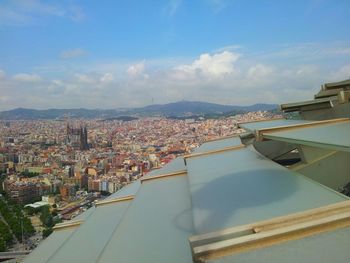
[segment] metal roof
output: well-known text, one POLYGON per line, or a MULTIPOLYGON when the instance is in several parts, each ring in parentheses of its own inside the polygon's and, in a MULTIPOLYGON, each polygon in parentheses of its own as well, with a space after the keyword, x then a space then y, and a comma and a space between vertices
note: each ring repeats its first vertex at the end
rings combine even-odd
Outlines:
POLYGON ((279 120, 275 120, 269 121, 270 120, 265 121, 251 122, 245 123, 241 123, 240 122, 239 127, 244 129, 248 131, 254 132, 257 130, 268 128, 283 126, 301 124, 305 123, 309 123, 312 121, 297 119, 299 120, 291 119, 277 119, 279 120))
POLYGON ((327 263, 331 262, 342 263, 349 263, 350 233, 350 228, 344 228, 333 231, 311 236, 301 239, 290 241, 259 249, 250 251, 227 256, 220 258, 207 261, 209 263, 249 263, 272 262, 295 263, 295 262, 306 263, 314 262, 321 263, 327 263))
POLYGON ((341 87, 349 87, 350 89, 350 79, 346 79, 348 80, 339 81, 339 82, 326 83, 322 86, 326 89, 329 89, 341 87))
MULTIPOLYGON (((333 101, 337 100, 339 98, 336 96, 329 96, 325 98, 318 98, 313 100, 298 102, 294 103, 282 104, 280 105, 280 109, 285 112, 290 112, 303 110, 304 111, 311 110, 328 108, 332 108, 333 106, 333 101)), ((327 92, 327 96, 331 93, 327 92)), ((320 93, 319 96, 323 96, 320 93)), ((333 92, 332 95, 334 95, 333 92)))
MULTIPOLYGON (((123 216, 131 202, 132 201, 124 201, 117 204, 111 203, 97 207, 92 215, 80 226, 76 230, 64 243, 57 252, 52 255, 49 259, 49 262, 96 262, 97 258, 108 242, 111 237, 113 231, 122 220, 123 216), (78 246, 80 253, 76 250, 78 246)), ((59 230, 55 232, 61 231, 59 230)))
POLYGON ((176 158, 162 168, 160 169, 156 169, 147 174, 147 176, 155 176, 167 173, 173 173, 181 171, 186 170, 186 169, 183 157, 182 156, 176 158))
POLYGON ((263 138, 292 143, 297 144, 310 146, 319 148, 323 148, 331 150, 345 151, 350 152, 350 119, 348 122, 334 123, 317 126, 313 127, 313 126, 302 127, 297 129, 291 129, 278 132, 268 133, 268 132, 263 134, 263 138))
MULTIPOLYGON (((146 176, 105 199, 76 219, 85 220, 79 225, 57 229, 23 261, 27 263, 56 262, 119 262, 123 263, 136 262, 193 262, 193 244, 189 242, 189 238, 195 235, 205 235, 213 231, 224 231, 225 229, 274 218, 342 202, 349 199, 341 194, 273 162, 256 151, 253 146, 243 147, 238 136, 204 143, 194 154, 176 159, 162 168, 153 171, 146 176)), ((322 263, 322 258, 314 254, 311 249, 327 252, 325 259, 332 257, 338 262, 350 256, 349 241, 346 235, 350 230, 346 227, 343 231, 337 230, 263 248, 234 254, 207 261, 213 262, 296 262, 302 257, 292 252, 298 250, 299 254, 305 256, 305 260, 299 262, 307 262, 319 259, 322 263)), ((301 142, 305 135, 313 141, 332 138, 347 139, 345 130, 349 130, 348 123, 320 125, 312 128, 300 128, 300 125, 307 124, 311 121, 293 120, 274 120, 262 122, 240 124, 243 128, 255 132, 275 127, 295 125, 299 127, 288 134, 301 142), (320 137, 312 136, 312 132, 299 135, 297 131, 315 129, 327 129, 323 132, 313 131, 320 137)), ((286 133, 288 130, 280 130, 270 134, 286 133)), ((261 136, 271 136, 268 131, 261 136)), ((333 139, 332 144, 339 143, 333 139)))
POLYGON ((270 218, 317 207, 345 200, 346 197, 324 188, 318 184, 271 161, 250 147, 243 149, 205 156, 198 158, 192 158, 188 160, 188 176, 192 201, 193 220, 196 234, 200 234, 270 218))
POLYGON ((121 224, 114 232, 108 244, 102 252, 98 261, 103 263, 116 262, 147 262, 151 263, 156 262, 192 262, 191 252, 188 241, 188 236, 193 233, 191 210, 191 203, 186 175, 180 176, 172 176, 165 178, 143 182, 142 186, 135 199, 125 215, 121 224))
MULTIPOLYGON (((81 238, 80 232, 81 233, 80 227, 70 227, 55 231, 43 242, 32 252, 23 260, 27 263, 50 262, 55 262, 55 254, 60 255, 62 251, 66 251, 70 249, 70 248, 66 246, 67 243, 71 244, 70 237, 74 236, 73 241, 75 241, 77 236, 81 238)), ((108 213, 102 206, 98 212, 96 207, 92 207, 80 215, 73 220, 84 220, 88 222, 89 217, 93 215, 93 219, 86 225, 90 225, 91 231, 97 231, 98 233, 97 236, 107 239, 101 234, 99 234, 100 225, 103 221, 99 221, 99 217, 103 220, 100 215, 104 212, 107 217, 108 213), (95 221, 97 217, 98 222, 95 221), (91 223, 96 223, 92 225, 91 223)), ((114 198, 119 198, 135 194, 140 186, 140 180, 126 186, 116 193, 108 197, 109 201, 114 198)), ((76 248, 78 245, 82 250, 86 240, 88 244, 89 240, 81 239, 81 244, 77 243, 73 244, 73 248, 76 248)), ((114 204, 113 206, 116 206, 119 211, 114 210, 114 217, 122 215, 122 209, 119 209, 119 204, 114 204)), ((76 253, 75 251, 74 255, 80 255, 84 257, 81 253, 76 253)), ((91 248, 92 250, 96 251, 96 245, 91 248)), ((89 259, 84 262, 95 262, 89 259)), ((84 223, 81 228, 86 228, 84 223)), ((94 237, 89 236, 93 239, 90 242, 93 242, 94 237)), ((108 221, 108 218, 104 219, 108 221)), ((90 248, 90 247, 86 249, 90 250, 90 248)), ((113 205, 107 207, 111 207, 113 205)))
POLYGON ((203 144, 198 148, 194 150, 194 153, 202 153, 210 151, 212 151, 227 147, 234 146, 241 144, 241 141, 238 135, 233 137, 225 138, 217 140, 209 141, 203 144))

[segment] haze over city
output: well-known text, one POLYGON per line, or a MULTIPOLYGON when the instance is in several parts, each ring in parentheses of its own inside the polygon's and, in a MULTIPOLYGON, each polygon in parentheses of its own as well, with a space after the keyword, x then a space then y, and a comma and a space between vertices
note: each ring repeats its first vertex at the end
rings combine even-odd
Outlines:
POLYGON ((41 109, 54 108, 104 108, 135 107, 186 100, 201 101, 233 105, 247 105, 257 103, 278 103, 308 99, 317 91, 322 83, 348 78, 350 74, 350 29, 349 25, 350 1, 233 1, 223 0, 183 1, 179 0, 161 1, 45 1, 36 0, 18 1, 4 0, 0 4, 0 111, 21 107, 41 109))

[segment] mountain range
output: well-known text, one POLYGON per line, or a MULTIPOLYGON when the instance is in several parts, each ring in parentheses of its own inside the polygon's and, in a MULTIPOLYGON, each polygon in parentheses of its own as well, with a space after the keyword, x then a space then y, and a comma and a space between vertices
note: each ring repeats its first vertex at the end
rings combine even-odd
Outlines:
POLYGON ((261 110, 263 111, 267 110, 268 111, 277 109, 279 105, 273 104, 256 104, 248 106, 240 106, 224 105, 205 102, 191 101, 182 101, 173 103, 152 105, 138 108, 116 109, 87 109, 83 108, 75 109, 49 109, 43 110, 20 108, 0 112, 0 120, 26 120, 49 119, 85 118, 90 119, 94 118, 103 119, 108 119, 129 116, 137 117, 144 116, 180 116, 207 115, 234 114, 261 110))

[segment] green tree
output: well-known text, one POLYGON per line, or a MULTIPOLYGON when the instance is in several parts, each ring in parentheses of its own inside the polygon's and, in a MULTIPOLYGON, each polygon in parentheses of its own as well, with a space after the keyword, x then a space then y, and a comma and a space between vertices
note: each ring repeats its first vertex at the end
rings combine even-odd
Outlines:
POLYGON ((45 238, 49 236, 53 231, 53 230, 50 226, 49 228, 45 228, 43 231, 43 237, 45 238))
POLYGON ((40 219, 44 225, 48 227, 52 227, 53 225, 53 218, 50 212, 49 207, 50 206, 44 206, 41 208, 41 212, 40 219))
POLYGON ((6 251, 6 243, 2 237, 0 235, 0 252, 2 252, 6 251))

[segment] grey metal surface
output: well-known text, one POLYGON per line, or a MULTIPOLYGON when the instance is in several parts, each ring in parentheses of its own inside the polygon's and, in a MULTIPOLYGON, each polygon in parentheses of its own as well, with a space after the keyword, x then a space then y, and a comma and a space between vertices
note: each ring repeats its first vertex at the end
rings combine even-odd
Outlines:
POLYGON ((350 152, 350 122, 344 122, 340 123, 337 123, 321 125, 313 127, 302 128, 298 129, 287 130, 278 132, 270 133, 265 133, 263 136, 264 138, 298 144, 321 148, 333 150, 345 151, 350 152))
POLYGON ((314 109, 323 108, 331 108, 333 105, 332 101, 335 100, 337 100, 337 96, 332 96, 334 97, 320 98, 316 99, 307 101, 298 102, 294 103, 282 104, 280 105, 280 109, 285 112, 290 112, 295 111, 304 110, 311 106, 312 106, 311 109, 316 108, 314 109))
POLYGON ((192 202, 193 220, 196 234, 201 234, 230 227, 236 226, 284 215, 322 206, 345 200, 344 196, 322 187, 318 184, 273 162, 256 152, 252 147, 243 149, 188 159, 187 164, 192 202))
POLYGON ((280 126, 295 125, 297 124, 308 123, 312 121, 303 120, 297 119, 299 120, 289 119, 278 119, 280 120, 264 121, 260 121, 256 122, 246 123, 239 124, 239 127, 249 131, 254 132, 257 130, 263 129, 266 128, 271 128, 280 126))
POLYGON ((186 169, 182 155, 181 157, 178 157, 173 160, 160 169, 157 169, 152 171, 145 176, 154 176, 162 174, 178 172, 179 171, 186 170, 186 169))
MULTIPOLYGON (((25 263, 53 262, 59 261, 63 258, 69 263, 75 257, 76 262, 93 262, 94 255, 91 256, 91 253, 99 253, 102 249, 101 245, 105 244, 108 240, 108 234, 112 231, 107 227, 111 228, 117 226, 118 220, 125 210, 125 204, 120 206, 121 203, 113 203, 109 205, 98 207, 92 207, 75 218, 73 220, 87 220, 79 227, 72 227, 55 231, 32 252, 24 260, 25 263), (87 250, 87 253, 77 253, 77 246, 81 249, 87 250), (84 259, 86 261, 79 261, 84 259)), ((108 197, 107 199, 113 199, 136 194, 140 186, 140 181, 135 181, 135 182, 126 186, 117 192, 108 197)))
POLYGON ((104 205, 98 206, 90 217, 81 225, 77 228, 73 235, 68 238, 56 253, 53 254, 49 259, 49 263, 74 262, 95 262, 109 240, 113 231, 118 225, 131 202, 132 201, 124 201, 122 202, 112 203, 104 205), (79 248, 80 253, 76 250, 79 248))
POLYGON ((114 232, 110 241, 99 258, 98 262, 104 263, 117 262, 121 263, 140 262, 148 263, 161 262, 192 262, 188 238, 193 232, 191 213, 191 205, 188 186, 188 181, 186 175, 174 176, 144 182, 135 199, 129 208, 118 228, 114 232))
POLYGON ((229 138, 224 139, 206 142, 202 144, 199 148, 195 149, 194 153, 199 153, 216 150, 221 149, 227 147, 236 146, 241 144, 241 140, 240 140, 239 136, 235 137, 229 138))
POLYGON ((28 256, 24 258, 23 262, 26 263, 36 263, 47 262, 50 257, 57 251, 59 250, 62 245, 64 245, 64 242, 73 234, 76 229, 77 228, 68 228, 57 231, 53 233, 42 242, 40 244, 36 249, 31 252, 28 256))
POLYGON ((350 79, 346 79, 348 80, 338 81, 339 82, 326 83, 323 85, 325 89, 340 88, 350 88, 350 79))
POLYGON ((141 186, 141 184, 140 180, 139 180, 132 182, 132 183, 125 186, 123 188, 107 197, 106 200, 114 199, 124 197, 131 195, 135 195, 141 186))
POLYGON ((295 262, 302 263, 328 263, 332 262, 337 263, 350 263, 350 228, 343 228, 337 230, 308 237, 303 239, 295 240, 264 248, 228 256, 214 260, 207 261, 213 263, 263 263, 272 262, 295 263, 295 262))
MULTIPOLYGON (((54 253, 60 249, 69 238, 76 230, 77 228, 71 227, 73 228, 68 228, 55 231, 48 237, 35 249, 26 257, 24 258, 23 263, 31 263, 46 262, 54 253)), ((95 211, 95 207, 91 207, 91 208, 74 218, 74 220, 86 220, 95 211)))
POLYGON ((300 164, 294 165, 293 170, 294 170, 326 186, 338 191, 350 182, 350 152, 333 151, 329 151, 322 149, 306 146, 301 146, 300 148, 303 156, 305 156, 305 162, 300 162, 300 164))
POLYGON ((273 160, 297 148, 298 147, 294 144, 286 143, 287 142, 275 141, 270 140, 268 141, 256 142, 255 140, 254 145, 253 143, 255 149, 262 154, 268 158, 273 160))
POLYGON ((323 120, 337 118, 350 118, 350 103, 346 103, 342 104, 335 104, 333 108, 327 110, 323 109, 310 111, 301 112, 300 115, 303 119, 310 120, 323 120))

